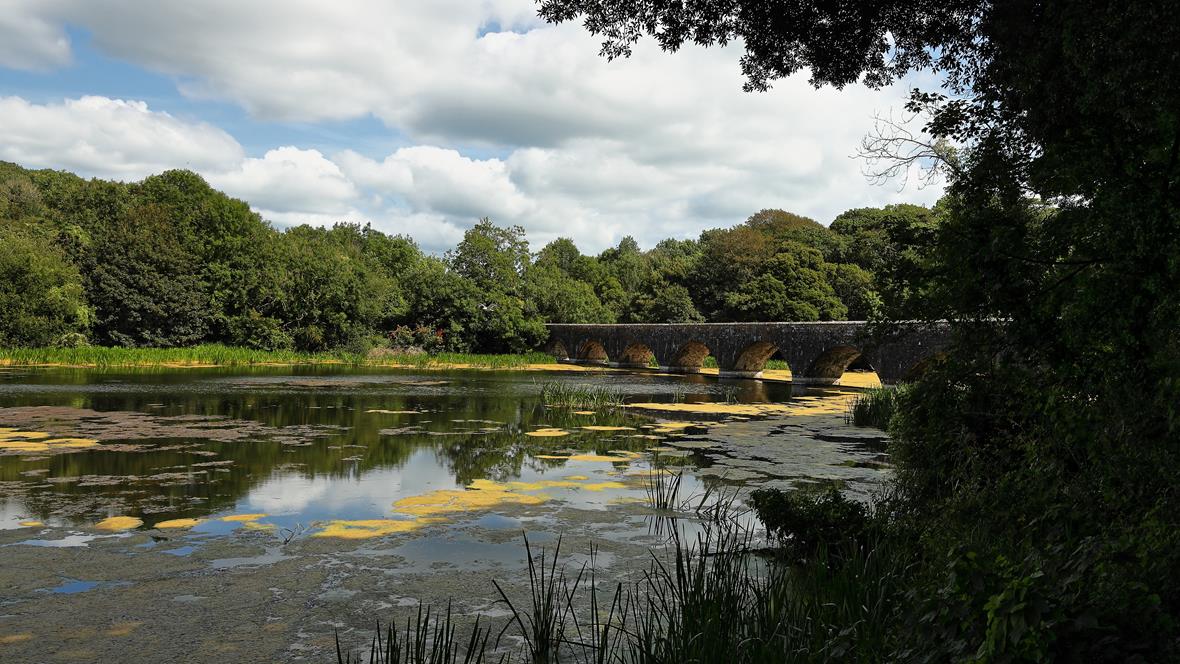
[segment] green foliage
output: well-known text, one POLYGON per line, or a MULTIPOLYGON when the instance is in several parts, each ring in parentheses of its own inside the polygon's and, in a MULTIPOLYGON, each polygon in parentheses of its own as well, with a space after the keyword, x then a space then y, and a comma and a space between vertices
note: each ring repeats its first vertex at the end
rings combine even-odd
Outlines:
POLYGON ((95 310, 94 334, 99 343, 123 346, 183 346, 200 342, 208 334, 211 312, 209 295, 201 278, 197 257, 190 249, 184 230, 173 223, 168 210, 158 204, 146 203, 126 207, 117 218, 105 220, 84 262, 87 298, 95 310))
MULTIPOLYGON (((894 620, 896 633, 906 635, 884 661, 1174 661, 1180 658, 1180 555, 1176 546, 1180 501, 1173 485, 1180 468, 1180 343, 1176 333, 1180 312, 1180 119, 1180 26, 1171 3, 915 1, 874 3, 604 3, 593 0, 543 0, 541 15, 552 21, 578 20, 606 38, 603 53, 622 56, 645 33, 672 52, 688 41, 701 45, 741 43, 749 88, 757 89, 807 68, 815 84, 884 83, 913 70, 935 70, 944 82, 943 91, 915 90, 906 109, 924 119, 928 142, 908 127, 867 141, 889 174, 923 164, 949 176, 948 197, 931 213, 907 207, 849 211, 832 225, 842 240, 829 260, 870 270, 887 318, 950 321, 956 338, 945 360, 902 394, 891 424, 896 480, 880 520, 895 551, 908 550, 922 568, 894 620)), ((767 255, 766 243, 744 238, 702 248, 708 256, 767 255)), ((726 304, 726 295, 705 279, 700 292, 710 317, 726 304)), ((734 260, 734 272, 750 283, 765 260, 734 260)), ((750 291, 730 303, 758 302, 750 291)))
MULTIPOLYGON (((734 228, 705 231, 698 240, 664 240, 646 252, 629 236, 597 256, 583 255, 572 241, 560 237, 532 256, 522 228, 499 226, 481 219, 443 260, 423 254, 409 238, 384 234, 367 225, 340 223, 328 228, 301 226, 279 232, 246 205, 212 189, 200 176, 188 171, 170 171, 130 184, 81 179, 64 172, 27 170, 0 162, 0 218, 19 225, 29 240, 52 245, 52 252, 80 275, 81 305, 66 328, 99 343, 127 346, 180 346, 213 341, 263 350, 347 350, 358 353, 383 344, 395 327, 441 331, 441 343, 422 344, 433 351, 515 353, 537 347, 545 339, 544 323, 689 322, 740 320, 822 320, 873 316, 881 307, 876 276, 847 261, 846 238, 809 219, 780 210, 762 210, 734 228)), ((54 343, 54 338, 41 335, 39 343, 54 343)))
POLYGON ((39 234, 22 231, 15 222, 0 221, 0 271, 0 345, 53 345, 89 329, 91 312, 84 299, 81 279, 77 269, 65 259, 60 250, 39 234))
POLYGON ((232 345, 247 348, 271 351, 292 349, 294 342, 290 335, 283 329, 281 321, 273 318, 264 317, 252 310, 245 315, 232 317, 226 321, 226 328, 227 341, 232 345))
POLYGON ((857 426, 870 426, 884 430, 888 429, 889 424, 898 407, 899 393, 905 390, 905 386, 897 388, 889 387, 871 388, 856 396, 850 404, 846 420, 857 426))
POLYGON ((836 548, 850 542, 858 542, 863 538, 869 522, 868 514, 863 504, 847 498, 835 488, 830 487, 825 491, 784 491, 777 489, 757 489, 750 493, 750 501, 759 519, 771 534, 798 555, 809 556, 822 547, 836 548))

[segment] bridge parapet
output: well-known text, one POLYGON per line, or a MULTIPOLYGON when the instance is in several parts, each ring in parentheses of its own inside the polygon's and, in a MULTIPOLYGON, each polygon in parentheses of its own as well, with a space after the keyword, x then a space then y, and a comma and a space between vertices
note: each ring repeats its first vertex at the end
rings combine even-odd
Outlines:
POLYGON ((716 357, 721 377, 759 378, 770 357, 778 353, 784 357, 792 373, 793 383, 804 385, 835 385, 849 365, 863 355, 885 384, 901 382, 926 360, 942 351, 949 341, 949 327, 944 324, 909 323, 901 326, 901 333, 894 339, 878 345, 868 338, 867 322, 861 321, 837 321, 833 322, 796 322, 668 324, 549 324, 550 339, 546 349, 565 361, 627 367, 648 367, 653 359, 665 371, 679 373, 699 372, 706 356, 716 357))

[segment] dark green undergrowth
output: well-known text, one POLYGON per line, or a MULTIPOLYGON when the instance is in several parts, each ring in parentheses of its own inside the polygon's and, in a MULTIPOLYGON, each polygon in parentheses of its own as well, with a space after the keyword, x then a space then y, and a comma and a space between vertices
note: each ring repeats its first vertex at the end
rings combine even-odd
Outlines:
POLYGON ((846 421, 857 426, 869 426, 887 430, 890 421, 897 409, 899 390, 905 388, 886 387, 868 388, 856 397, 850 404, 846 417, 846 421))

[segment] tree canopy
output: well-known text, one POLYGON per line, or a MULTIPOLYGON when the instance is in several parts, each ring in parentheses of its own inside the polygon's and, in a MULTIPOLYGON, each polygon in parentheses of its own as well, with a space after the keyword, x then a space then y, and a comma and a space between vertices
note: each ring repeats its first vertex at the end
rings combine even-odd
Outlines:
MULTIPOLYGON (((913 90, 906 107, 923 129, 887 122, 862 148, 886 177, 922 163, 948 177, 948 195, 932 212, 897 205, 883 210, 850 210, 829 228, 846 240, 824 258, 869 272, 880 300, 852 304, 846 289, 862 280, 846 267, 837 293, 851 310, 880 306, 891 319, 950 320, 957 339, 945 358, 907 392, 892 425, 897 476, 885 526, 897 530, 890 542, 915 556, 922 568, 911 595, 897 604, 899 642, 893 658, 909 661, 1170 661, 1179 657, 1180 591, 1180 496, 1172 488, 1180 457, 1180 136, 1180 17, 1173 2, 1031 1, 1017 0, 838 2, 541 0, 541 15, 551 21, 579 20, 602 40, 606 57, 626 56, 637 40, 650 36, 669 52, 689 44, 736 44, 749 90, 764 90, 779 78, 806 71, 815 85, 884 84, 912 71, 933 74, 938 87, 913 90)), ((706 252, 746 251, 734 269, 782 299, 789 290, 776 269, 759 273, 772 251, 763 237, 737 231, 707 240, 706 252)), ((703 292, 707 310, 758 302, 756 294, 703 292)))
MULTIPOLYGON (((707 230, 697 239, 666 239, 646 251, 630 236, 597 255, 584 255, 572 240, 559 237, 533 253, 521 227, 502 227, 485 218, 474 224, 454 248, 441 257, 424 254, 410 238, 385 234, 369 226, 342 222, 329 228, 301 226, 277 230, 244 204, 216 191, 194 172, 170 171, 130 184, 84 179, 59 171, 33 171, 0 162, 0 231, 12 239, 10 291, 2 305, 11 329, 0 343, 41 345, 85 341, 102 344, 172 346, 211 341, 267 349, 363 349, 415 340, 438 350, 512 352, 534 349, 545 340, 544 323, 681 322, 748 320, 824 320, 875 315, 880 297, 873 263, 859 259, 859 226, 838 233, 808 218, 780 210, 761 210, 733 228, 707 230)), ((872 227, 881 235, 873 249, 890 244, 891 219, 872 227)))

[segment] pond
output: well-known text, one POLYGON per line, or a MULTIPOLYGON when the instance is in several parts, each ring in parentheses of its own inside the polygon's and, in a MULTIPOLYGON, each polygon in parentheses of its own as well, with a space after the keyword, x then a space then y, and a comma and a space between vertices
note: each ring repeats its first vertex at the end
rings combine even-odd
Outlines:
POLYGON ((658 522, 670 512, 653 508, 650 497, 680 478, 674 506, 682 528, 693 529, 693 506, 754 487, 833 483, 852 495, 866 496, 888 472, 880 433, 848 426, 843 415, 854 390, 828 389, 792 396, 790 384, 616 371, 578 372, 417 371, 318 366, 147 370, 3 369, 0 375, 0 658, 157 660, 170 658, 334 661, 333 632, 362 635, 369 626, 421 601, 456 601, 459 613, 502 616, 490 578, 519 582, 524 566, 523 532, 535 546, 561 547, 577 565, 592 542, 598 549, 594 564, 620 580, 639 571, 665 538, 658 522), (612 389, 623 395, 629 407, 594 411, 547 407, 540 402, 541 384, 551 381, 612 389))

